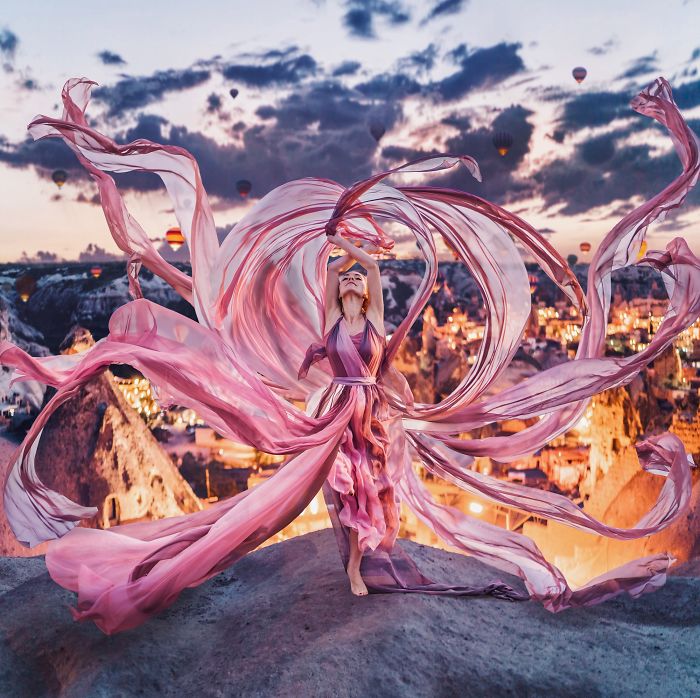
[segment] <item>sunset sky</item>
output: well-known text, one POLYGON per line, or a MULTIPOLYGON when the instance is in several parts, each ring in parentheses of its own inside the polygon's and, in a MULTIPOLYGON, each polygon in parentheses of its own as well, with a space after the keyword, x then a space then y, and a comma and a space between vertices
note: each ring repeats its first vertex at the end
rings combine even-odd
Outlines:
MULTIPOLYGON (((628 101, 658 75, 668 78, 684 115, 700 133, 700 0, 620 0, 579 3, 470 0, 320 0, 190 3, 153 1, 42 3, 29 10, 26 3, 9 1, 0 18, 0 263, 27 258, 51 259, 105 258, 117 251, 95 198, 96 188, 65 145, 57 139, 36 144, 27 141, 26 124, 37 114, 57 115, 61 87, 68 78, 86 76, 100 83, 86 112, 98 130, 121 143, 140 138, 184 146, 197 157, 222 235, 261 196, 289 179, 316 175, 346 184, 431 151, 473 155, 481 165, 484 183, 471 182, 464 172, 433 177, 432 182, 465 189, 505 206, 542 230, 563 254, 577 252, 580 241, 596 244, 623 214, 670 183, 681 168, 663 131, 630 109, 628 101), (491 141, 494 132, 510 131, 515 141, 507 157, 499 157, 491 141), (251 198, 244 202, 235 191, 237 179, 252 181, 251 198), (59 193, 50 172, 65 168, 70 178, 59 193), (387 130, 378 145, 369 133, 369 123, 381 122, 387 130), (586 81, 577 86, 570 71, 579 64, 589 69, 586 81)), ((176 222, 159 179, 125 174, 117 180, 132 212, 154 239, 176 222)), ((651 231, 650 247, 662 247, 677 234, 685 236, 696 253, 700 253, 700 191, 694 191, 682 211, 651 231)))

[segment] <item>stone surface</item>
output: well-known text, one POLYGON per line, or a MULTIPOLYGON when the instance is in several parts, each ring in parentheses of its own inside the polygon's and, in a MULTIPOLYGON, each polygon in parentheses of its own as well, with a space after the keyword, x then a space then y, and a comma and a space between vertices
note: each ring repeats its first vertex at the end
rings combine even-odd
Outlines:
MULTIPOLYGON (((674 576, 660 591, 635 600, 623 596, 596 607, 551 614, 534 602, 507 602, 492 598, 452 598, 414 594, 372 595, 363 599, 350 595, 331 530, 304 536, 254 552, 206 584, 184 592, 174 606, 136 630, 108 638, 91 624, 74 624, 66 607, 75 597, 54 584, 36 559, 2 560, 0 595, 0 695, 5 696, 246 696, 587 696, 687 696, 700 694, 700 579, 674 576)), ((438 580, 482 582, 505 576, 469 558, 402 541, 427 574, 438 580)))

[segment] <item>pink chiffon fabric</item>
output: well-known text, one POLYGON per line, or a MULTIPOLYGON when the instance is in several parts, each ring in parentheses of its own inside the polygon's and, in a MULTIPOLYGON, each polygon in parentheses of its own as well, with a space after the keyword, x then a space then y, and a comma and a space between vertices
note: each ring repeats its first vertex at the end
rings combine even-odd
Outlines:
POLYGON ((637 259, 649 225, 682 203, 699 176, 698 141, 676 108, 669 84, 660 77, 634 99, 631 107, 665 127, 680 158, 681 172, 666 188, 623 218, 606 236, 590 264, 587 294, 558 252, 526 222, 498 206, 463 192, 433 187, 388 186, 389 175, 437 171, 460 165, 480 179, 477 163, 468 156, 436 156, 416 161, 347 187, 313 177, 286 183, 255 203, 219 246, 212 213, 195 160, 186 150, 141 139, 121 146, 88 126, 85 116, 93 81, 73 78, 64 85, 62 118, 36 117, 28 127, 33 138, 61 137, 96 182, 111 235, 128 257, 127 272, 133 299, 111 317, 108 336, 81 356, 33 358, 9 342, 0 342, 0 363, 12 369, 16 381, 36 379, 57 389, 9 463, 4 482, 5 511, 16 537, 28 547, 50 540, 46 561, 53 580, 79 595, 74 617, 93 620, 106 634, 133 628, 174 602, 181 591, 211 578, 291 522, 322 488, 344 561, 347 565, 349 528, 357 528, 364 550, 362 574, 370 590, 525 598, 500 581, 477 587, 429 581, 395 542, 401 501, 450 546, 522 579, 529 595, 551 611, 599 603, 625 591, 635 597, 663 586, 672 557, 662 553, 629 562, 574 590, 528 537, 494 526, 435 501, 412 467, 416 459, 434 474, 487 499, 610 538, 626 541, 658 532, 682 516, 690 502, 692 461, 677 436, 666 433, 636 444, 642 469, 666 479, 653 507, 631 528, 615 528, 595 519, 564 496, 494 479, 471 469, 476 455, 505 462, 533 452, 578 422, 593 394, 628 383, 700 316, 700 262, 681 237, 637 259), (189 405, 220 434, 270 453, 289 455, 280 471, 258 486, 195 514, 95 531, 76 525, 96 512, 48 488, 37 476, 34 461, 42 430, 50 416, 86 382, 113 363, 131 364, 150 380, 162 405, 189 405), (479 284, 487 314, 484 338, 472 367, 451 395, 436 404, 416 404, 405 377, 391 365, 398 348, 430 297, 437 274, 436 234, 451 246, 479 284), (369 322, 361 337, 352 338, 341 320, 324 334, 324 292, 331 231, 390 250, 382 222, 403 226, 414 238, 426 268, 403 320, 387 342, 369 322), (577 357, 492 396, 484 396, 517 352, 531 310, 527 273, 515 241, 528 251, 584 318, 577 357), (663 322, 646 349, 626 359, 603 356, 613 271, 636 263, 661 273, 670 300, 663 322), (151 171, 162 178, 191 253, 191 278, 165 261, 126 206, 108 172, 151 171), (197 322, 143 299, 137 275, 142 264, 162 278, 194 306, 197 322), (500 420, 538 416, 536 423, 513 436, 461 440, 457 435, 500 420), (305 413, 292 404, 293 398, 307 402, 305 413))

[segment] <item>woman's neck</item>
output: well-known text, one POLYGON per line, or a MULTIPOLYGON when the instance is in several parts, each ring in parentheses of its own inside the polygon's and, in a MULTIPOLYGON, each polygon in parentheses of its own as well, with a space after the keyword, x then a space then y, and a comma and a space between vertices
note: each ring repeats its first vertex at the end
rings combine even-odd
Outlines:
POLYGON ((357 296, 348 294, 343 299, 343 315, 346 321, 351 325, 356 324, 363 316, 362 307, 363 303, 363 299, 357 296))

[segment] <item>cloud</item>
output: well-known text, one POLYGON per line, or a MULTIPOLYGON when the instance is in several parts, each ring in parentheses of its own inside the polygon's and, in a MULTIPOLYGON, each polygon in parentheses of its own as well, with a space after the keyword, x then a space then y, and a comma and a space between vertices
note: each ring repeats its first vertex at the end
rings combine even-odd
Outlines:
POLYGON ((590 54, 597 56, 605 55, 614 49, 617 48, 618 44, 617 40, 613 38, 606 40, 602 45, 592 47, 587 50, 590 54))
POLYGON ((266 87, 297 84, 306 78, 314 76, 319 72, 319 68, 315 60, 309 54, 291 55, 287 52, 271 51, 260 57, 264 64, 246 63, 231 63, 223 67, 222 74, 227 80, 231 80, 254 87, 262 88, 266 87))
MULTIPOLYGON (((482 196, 498 203, 507 203, 532 196, 534 191, 533 183, 518 177, 517 170, 529 150, 533 127, 528 119, 533 113, 518 104, 500 112, 488 127, 465 130, 446 140, 439 152, 473 156, 478 161, 483 177, 483 182, 477 182, 460 167, 446 175, 426 176, 426 182, 430 179, 438 186, 452 187, 482 196), (506 131, 513 136, 513 144, 506 158, 499 156, 492 142, 493 134, 498 131, 506 131)), ((382 149, 382 155, 395 165, 427 155, 436 154, 437 151, 390 146, 382 149)))
POLYGON ((584 92, 564 103, 557 123, 562 132, 561 137, 563 141, 564 134, 577 131, 585 127, 605 126, 615 119, 620 118, 630 118, 635 115, 629 105, 630 99, 635 95, 627 91, 606 91, 604 92, 584 92))
POLYGON ((434 66, 438 56, 438 48, 436 44, 432 43, 422 50, 414 52, 403 58, 399 59, 397 66, 399 70, 415 70, 419 72, 429 72, 434 66))
POLYGON ((3 60, 3 67, 6 72, 13 72, 14 68, 14 61, 17 48, 19 41, 17 35, 7 28, 0 30, 0 55, 3 60))
POLYGON ((351 36, 367 39, 376 39, 375 18, 380 17, 386 20, 391 25, 395 26, 403 24, 410 20, 410 15, 401 2, 394 0, 347 0, 346 5, 348 9, 343 18, 343 23, 351 36))
POLYGON ((640 57, 631 62, 629 68, 624 72, 618 75, 616 79, 630 79, 645 75, 657 70, 657 54, 655 53, 640 57))
POLYGON ((74 178, 87 179, 87 173, 78 163, 73 153, 58 139, 46 139, 38 141, 34 141, 28 138, 16 145, 4 144, 4 147, 0 147, 0 162, 4 162, 11 166, 22 169, 30 167, 36 168, 40 175, 49 179, 53 170, 58 169, 67 170, 70 182, 74 178))
POLYGON ((356 74, 361 67, 361 63, 354 61, 345 61, 337 66, 332 72, 333 77, 340 77, 348 75, 352 75, 356 74))
POLYGON ((125 65, 126 61, 118 54, 108 50, 103 50, 97 54, 98 57, 104 65, 125 65))
POLYGON ((219 95, 215 93, 211 93, 207 98, 207 113, 217 113, 221 108, 223 104, 222 99, 219 95))
POLYGON ((78 255, 77 261, 85 263, 100 262, 122 261, 126 259, 125 255, 120 253, 112 253, 94 243, 89 243, 85 249, 78 255))
POLYGON ((416 94, 422 90, 421 84, 411 77, 405 74, 399 73, 384 73, 373 77, 368 81, 355 85, 355 90, 372 99, 387 99, 385 98, 397 99, 416 94))
POLYGON ((433 7, 432 9, 424 19, 422 25, 436 18, 458 13, 463 7, 465 3, 464 0, 439 0, 433 7))
POLYGON ((464 44, 459 46, 450 53, 450 57, 459 67, 458 71, 437 82, 433 83, 430 87, 438 93, 443 100, 454 100, 462 97, 474 89, 489 87, 495 85, 525 69, 524 63, 518 54, 521 44, 517 43, 501 43, 491 47, 477 49, 470 52, 464 44))
MULTIPOLYGON (((699 105, 700 105, 700 80, 696 80, 696 81, 685 83, 674 88, 673 92, 674 98, 680 109, 690 109, 699 105)), ((697 127, 693 129, 698 133, 699 129, 697 127)))
POLYGON ((35 79, 28 77, 24 77, 19 80, 18 86, 23 90, 28 91, 36 91, 41 88, 35 79))
POLYGON ((161 100, 166 93, 183 91, 197 86, 209 80, 211 74, 209 70, 188 68, 182 70, 170 69, 156 72, 149 76, 125 76, 113 85, 96 88, 93 92, 93 100, 107 104, 109 117, 118 117, 129 111, 137 109, 161 100))
POLYGON ((441 123, 458 129, 462 131, 470 130, 471 126, 471 122, 468 116, 460 113, 453 113, 442 119, 441 123))
POLYGON ((26 251, 23 251, 19 260, 17 261, 21 264, 46 264, 66 261, 55 253, 49 251, 39 250, 36 254, 31 256, 27 255, 26 251))
MULTIPOLYGON (((558 159, 539 170, 533 176, 546 207, 561 206, 561 215, 577 215, 599 207, 611 206, 616 202, 629 202, 632 198, 640 197, 647 200, 659 192, 680 174, 681 169, 677 156, 671 147, 660 155, 652 154, 652 149, 646 144, 625 144, 622 138, 633 129, 621 129, 616 132, 595 136, 577 145, 571 157, 558 159)), ((700 193, 696 190, 689 195, 684 208, 700 205, 700 193)), ((616 207, 602 217, 627 213, 627 207, 620 210, 616 207)))

